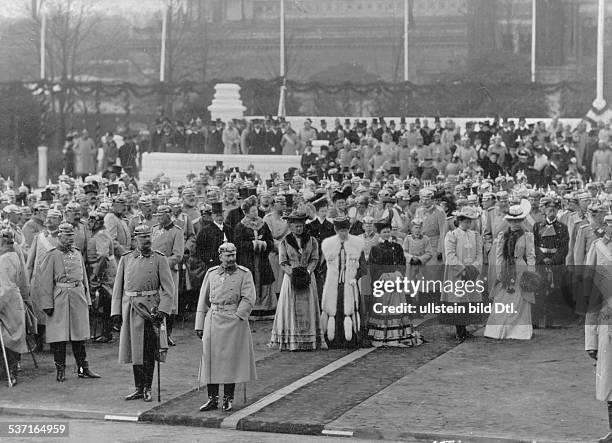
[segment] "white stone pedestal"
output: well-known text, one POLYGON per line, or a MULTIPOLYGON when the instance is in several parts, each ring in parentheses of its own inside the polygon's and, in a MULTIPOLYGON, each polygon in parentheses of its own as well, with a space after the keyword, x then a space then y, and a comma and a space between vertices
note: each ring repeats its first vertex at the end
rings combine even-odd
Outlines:
POLYGON ((240 91, 241 87, 238 84, 223 83, 215 85, 215 95, 211 104, 208 108, 211 114, 211 120, 221 119, 223 122, 234 119, 242 119, 246 108, 242 103, 240 96, 240 91))

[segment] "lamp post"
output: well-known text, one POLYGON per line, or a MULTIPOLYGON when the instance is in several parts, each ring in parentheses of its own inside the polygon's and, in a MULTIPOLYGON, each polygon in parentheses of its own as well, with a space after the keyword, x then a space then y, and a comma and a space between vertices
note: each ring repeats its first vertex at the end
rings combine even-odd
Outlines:
POLYGON ((280 90, 278 109, 277 116, 280 117, 284 117, 286 114, 285 102, 286 96, 286 83, 285 50, 285 4, 284 0, 280 0, 280 76, 282 80, 282 84, 280 90))

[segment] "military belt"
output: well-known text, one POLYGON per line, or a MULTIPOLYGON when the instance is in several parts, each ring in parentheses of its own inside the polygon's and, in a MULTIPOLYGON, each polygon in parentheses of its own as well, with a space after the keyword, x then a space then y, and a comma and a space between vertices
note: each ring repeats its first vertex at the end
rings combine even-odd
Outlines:
POLYGON ((540 251, 545 254, 552 254, 557 253, 557 248, 545 248, 539 247, 540 251))
POLYGON ((73 282, 57 282, 56 285, 57 287, 62 288, 73 288, 78 287, 82 285, 82 282, 80 281, 77 281, 73 282))
POLYGON ((228 312, 226 311, 232 312, 232 313, 237 311, 238 305, 236 304, 212 304, 211 306, 211 310, 215 312, 228 312))
POLYGON ((148 296, 157 294, 159 292, 156 290, 149 290, 147 291, 125 291, 125 295, 129 297, 133 297, 148 296))

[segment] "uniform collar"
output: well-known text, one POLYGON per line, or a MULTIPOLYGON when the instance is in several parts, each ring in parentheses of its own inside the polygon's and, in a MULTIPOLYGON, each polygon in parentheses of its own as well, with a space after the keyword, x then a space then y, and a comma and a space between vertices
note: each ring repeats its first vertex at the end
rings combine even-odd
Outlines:
POLYGON ((152 256, 153 252, 152 249, 149 253, 145 254, 141 251, 141 250, 137 249, 133 252, 135 252, 137 258, 144 257, 148 257, 152 256))

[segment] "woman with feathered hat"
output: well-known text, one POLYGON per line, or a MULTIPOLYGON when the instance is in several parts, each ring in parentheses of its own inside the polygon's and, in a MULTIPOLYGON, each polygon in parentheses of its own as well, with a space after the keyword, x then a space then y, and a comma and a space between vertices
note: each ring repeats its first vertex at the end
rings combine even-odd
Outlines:
POLYGON ((237 263, 248 268, 252 271, 256 290, 256 301, 251 314, 254 318, 273 317, 276 306, 276 297, 273 290, 274 277, 268 255, 273 251, 274 241, 269 227, 259 215, 257 206, 258 202, 256 196, 251 196, 243 201, 242 206, 245 216, 236 226, 234 232, 234 240, 237 250, 237 263))
POLYGON ((314 272, 319 260, 319 248, 317 240, 308 234, 304 229, 307 216, 304 212, 297 210, 285 217, 288 223, 291 232, 284 237, 279 246, 279 261, 283 274, 280 294, 271 334, 270 346, 277 347, 281 350, 299 351, 326 348, 322 335, 316 282, 314 272))
POLYGON ((496 303, 508 304, 513 306, 513 312, 496 313, 494 309, 488 319, 484 334, 486 337, 500 339, 532 339, 532 332, 531 305, 535 303, 534 291, 539 285, 539 276, 534 273, 535 263, 534 234, 525 230, 523 223, 527 215, 519 204, 509 207, 509 211, 505 218, 510 226, 504 231, 500 232, 496 240, 496 257, 494 263, 490 263, 495 269, 496 280, 489 297, 496 303))

